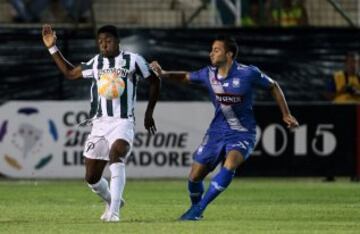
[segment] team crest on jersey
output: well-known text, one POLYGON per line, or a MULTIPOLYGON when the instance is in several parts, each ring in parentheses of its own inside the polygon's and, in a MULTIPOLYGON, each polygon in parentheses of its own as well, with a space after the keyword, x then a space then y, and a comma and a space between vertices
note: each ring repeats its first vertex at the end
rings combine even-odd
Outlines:
POLYGON ((240 78, 233 78, 232 84, 232 88, 233 87, 235 88, 240 87, 240 78))

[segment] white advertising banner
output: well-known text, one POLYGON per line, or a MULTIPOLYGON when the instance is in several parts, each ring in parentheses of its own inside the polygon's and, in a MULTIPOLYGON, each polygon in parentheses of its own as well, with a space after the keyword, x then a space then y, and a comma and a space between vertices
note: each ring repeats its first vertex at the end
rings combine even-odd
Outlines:
MULTIPOLYGON (((0 106, 0 173, 8 177, 17 178, 84 178, 84 161, 82 155, 84 144, 91 127, 82 127, 77 124, 88 118, 89 101, 84 101, 12 101, 0 106)), ((212 104, 205 102, 161 102, 157 104, 154 117, 158 131, 155 135, 149 135, 143 125, 143 118, 147 102, 138 102, 136 106, 136 131, 134 141, 133 150, 127 161, 127 176, 131 178, 187 177, 192 160, 192 154, 200 143, 213 115, 212 104)), ((109 175, 108 169, 105 174, 109 175)))

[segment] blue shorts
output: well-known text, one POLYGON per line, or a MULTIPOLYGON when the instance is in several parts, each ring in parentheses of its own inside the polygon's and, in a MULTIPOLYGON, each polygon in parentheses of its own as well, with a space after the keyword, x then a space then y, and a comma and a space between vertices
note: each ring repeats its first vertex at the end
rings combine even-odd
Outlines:
POLYGON ((226 135, 212 132, 209 132, 204 136, 203 141, 193 155, 193 160, 201 164, 206 165, 212 170, 221 162, 225 159, 228 152, 232 150, 236 150, 241 153, 245 160, 249 157, 253 150, 255 143, 255 134, 238 134, 240 133, 226 135))

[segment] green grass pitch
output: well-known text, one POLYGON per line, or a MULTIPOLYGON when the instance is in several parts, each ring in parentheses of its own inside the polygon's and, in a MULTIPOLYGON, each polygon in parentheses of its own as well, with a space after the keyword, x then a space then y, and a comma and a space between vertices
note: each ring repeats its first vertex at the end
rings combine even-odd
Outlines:
POLYGON ((227 233, 244 233, 248 234, 267 233, 273 234, 312 233, 325 234, 354 233, 360 233, 360 183, 350 183, 347 179, 338 180, 334 183, 324 183, 317 179, 257 179, 243 178, 234 180, 228 189, 214 202, 210 205, 204 214, 205 218, 198 222, 181 222, 176 220, 189 206, 186 188, 186 180, 128 180, 125 191, 126 206, 122 210, 120 223, 104 223, 99 220, 104 208, 103 204, 97 196, 91 192, 85 183, 81 181, 20 181, 4 180, 0 181, 0 233, 121 233, 214 233, 218 234, 227 233))

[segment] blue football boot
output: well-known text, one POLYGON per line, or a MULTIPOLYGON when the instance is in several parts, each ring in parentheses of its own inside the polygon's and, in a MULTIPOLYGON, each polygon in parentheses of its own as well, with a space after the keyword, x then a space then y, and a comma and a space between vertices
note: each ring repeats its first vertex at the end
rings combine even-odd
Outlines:
POLYGON ((179 219, 179 220, 186 221, 198 221, 202 219, 203 217, 202 212, 203 214, 203 210, 202 210, 199 205, 192 205, 179 219))

